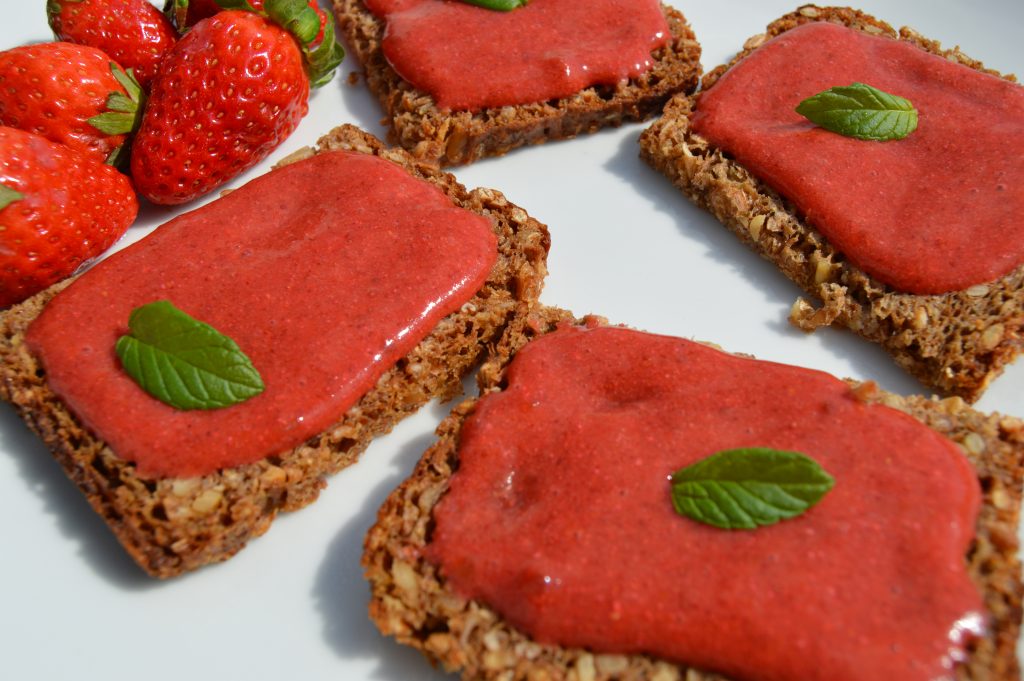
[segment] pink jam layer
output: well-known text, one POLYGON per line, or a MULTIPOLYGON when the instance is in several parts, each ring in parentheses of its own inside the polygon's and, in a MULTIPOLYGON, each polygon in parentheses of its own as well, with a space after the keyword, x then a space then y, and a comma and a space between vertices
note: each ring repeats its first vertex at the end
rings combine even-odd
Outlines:
POLYGON ((335 423, 394 363, 425 337, 441 318, 460 307, 482 286, 496 258, 496 239, 488 220, 455 206, 438 188, 411 176, 394 164, 371 156, 339 152, 318 155, 256 179, 213 203, 172 220, 138 243, 100 263, 54 299, 27 332, 28 345, 45 367, 49 384, 79 418, 120 457, 137 463, 146 475, 188 477, 250 462, 291 449, 335 423), (135 306, 164 299, 235 340, 264 378, 265 392, 239 405, 210 411, 179 411, 147 395, 122 370, 113 348, 135 306))
POLYGON ((981 629, 983 602, 965 571, 965 555, 972 537, 980 496, 976 475, 955 445, 902 412, 857 401, 845 383, 820 372, 736 357, 684 340, 612 328, 565 328, 529 344, 509 368, 507 390, 484 397, 462 431, 459 469, 435 511, 436 527, 426 551, 458 593, 488 604, 535 640, 607 653, 641 653, 746 680, 784 681, 930 681, 946 677, 970 629, 981 629), (697 523, 673 512, 669 475, 719 450, 758 445, 802 452, 817 460, 835 479, 835 487, 803 516, 753 531, 726 531, 697 523))
POLYGON ((490 10, 459 1, 441 0, 364 0, 369 10, 388 24, 382 44, 384 55, 400 76, 415 87, 432 95, 440 109, 477 111, 486 108, 546 101, 569 96, 595 84, 612 84, 641 75, 652 66, 651 52, 669 42, 669 28, 657 0, 532 0, 527 6, 508 12, 490 10))
POLYGON ((701 97, 692 120, 694 130, 733 157, 783 195, 853 263, 896 290, 918 294, 942 293, 997 279, 1024 262, 1024 88, 927 53, 907 43, 868 35, 828 23, 813 23, 791 30, 765 44, 732 68, 701 97), (859 81, 910 100, 919 112, 919 128, 903 140, 880 142, 856 140, 817 127, 793 111, 802 100, 834 86, 845 86, 859 81))

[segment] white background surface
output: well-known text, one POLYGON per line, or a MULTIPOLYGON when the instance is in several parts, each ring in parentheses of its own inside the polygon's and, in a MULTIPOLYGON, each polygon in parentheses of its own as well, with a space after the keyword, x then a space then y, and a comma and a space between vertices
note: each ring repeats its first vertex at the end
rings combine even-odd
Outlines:
MULTIPOLYGON (((442 679, 419 655, 379 636, 365 615, 368 593, 358 565, 362 539, 384 497, 402 479, 432 439, 432 430, 451 405, 432 405, 371 446, 360 463, 334 477, 316 505, 277 520, 271 530, 230 561, 165 583, 149 579, 136 567, 47 452, 5 404, 0 410, 0 677, 10 679, 329 679, 336 681, 442 679)), ((551 228, 552 244, 544 302, 653 331, 714 341, 729 350, 826 370, 840 376, 875 379, 886 389, 906 394, 923 390, 879 349, 844 331, 821 330, 808 336, 790 327, 785 318, 798 290, 639 160, 636 140, 643 126, 634 125, 575 140, 527 149, 454 171, 467 186, 494 186, 551 228)), ((901 2, 864 1, 861 7, 896 26, 909 25, 1000 70, 1024 75, 1024 4, 1018 0, 971 2, 922 0, 901 2)), ((728 59, 748 37, 796 4, 764 0, 674 1, 690 21, 702 45, 706 70, 728 59)), ((348 121, 383 136, 380 110, 363 85, 349 86, 345 77, 359 66, 348 57, 337 78, 312 96, 310 113, 293 136, 263 164, 228 186, 238 186, 299 146, 311 144, 333 126, 348 121)), ((43 0, 3 0, 0 48, 50 39, 43 0)), ((995 382, 977 407, 1024 416, 1024 360, 995 382)), ((122 244, 138 239, 178 211, 146 207, 122 244)))

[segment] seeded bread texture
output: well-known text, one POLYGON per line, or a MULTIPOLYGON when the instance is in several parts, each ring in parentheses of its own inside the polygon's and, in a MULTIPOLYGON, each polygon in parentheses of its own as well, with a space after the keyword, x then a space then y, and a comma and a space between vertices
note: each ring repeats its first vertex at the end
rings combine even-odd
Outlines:
POLYGON ((444 165, 466 164, 487 156, 502 155, 517 147, 571 137, 629 121, 644 120, 659 112, 669 97, 678 92, 693 92, 700 77, 700 47, 684 16, 673 8, 662 5, 672 35, 669 44, 653 53, 654 66, 640 77, 614 85, 590 87, 566 98, 531 104, 490 108, 477 113, 440 111, 431 96, 413 87, 399 76, 384 57, 381 46, 385 24, 371 13, 361 0, 333 0, 337 22, 350 49, 363 65, 366 82, 383 107, 390 141, 412 152, 417 157, 444 165))
MULTIPOLYGON (((640 142, 642 158, 669 178, 689 199, 706 209, 759 254, 776 264, 788 278, 822 302, 820 309, 799 298, 792 308, 789 321, 806 331, 834 323, 845 326, 872 342, 880 343, 898 363, 929 388, 973 402, 1016 356, 1024 350, 1024 265, 995 281, 940 295, 916 295, 897 292, 848 262, 817 230, 807 224, 788 201, 689 128, 689 115, 699 105, 700 95, 675 97, 666 107, 664 116, 642 133, 640 142)), ((799 25, 816 21, 829 21, 871 34, 903 41, 973 69, 1000 76, 956 49, 948 50, 905 27, 897 33, 889 25, 854 9, 807 5, 769 24, 765 33, 748 39, 743 49, 729 64, 716 68, 705 76, 701 89, 708 90, 733 65, 768 40, 799 25)))
MULTIPOLYGON (((211 562, 226 560, 267 529, 278 512, 295 510, 314 501, 325 484, 324 477, 354 463, 373 437, 384 432, 433 398, 449 399, 461 392, 461 380, 500 337, 505 327, 530 309, 538 298, 545 274, 549 235, 545 227, 490 188, 468 191, 450 175, 413 159, 405 151, 388 149, 375 138, 352 126, 341 126, 319 140, 318 151, 350 150, 386 158, 443 190, 455 204, 489 218, 498 237, 498 259, 482 289, 458 311, 443 319, 427 338, 379 379, 375 387, 331 427, 293 450, 250 464, 191 479, 158 479, 141 476, 132 463, 123 460, 82 426, 48 387, 44 370, 24 345, 24 332, 50 299, 67 284, 56 285, 0 315, 0 397, 9 402, 42 439, 138 564, 154 577, 169 577, 211 562)), ((309 148, 293 155, 292 161, 317 152, 309 148)))
MULTIPOLYGON (((451 478, 459 468, 459 435, 463 420, 474 411, 477 400, 469 399, 457 406, 438 428, 439 441, 424 454, 411 476, 387 498, 366 538, 363 565, 371 587, 370 617, 382 632, 421 651, 428 659, 450 671, 461 671, 462 679, 578 681, 725 681, 722 676, 682 667, 644 655, 615 655, 537 643, 505 622, 500 615, 481 602, 465 600, 451 590, 436 567, 422 558, 424 548, 431 540, 434 507, 446 493, 451 478)), ((904 398, 879 390, 873 383, 853 384, 860 400, 882 403, 905 412, 959 444, 977 470, 983 493, 983 505, 977 524, 975 540, 967 556, 969 574, 982 593, 991 618, 989 635, 973 643, 968 662, 956 669, 957 680, 1016 681, 1020 678, 1015 652, 1021 617, 1020 563, 1016 554, 1024 452, 1024 421, 1016 418, 978 413, 957 397, 944 399, 904 398)), ((492 360, 484 364, 479 375, 481 394, 502 389, 504 371, 512 355, 528 341, 555 329, 559 323, 597 323, 601 320, 574 320, 570 313, 552 308, 541 308, 509 326, 492 360)))

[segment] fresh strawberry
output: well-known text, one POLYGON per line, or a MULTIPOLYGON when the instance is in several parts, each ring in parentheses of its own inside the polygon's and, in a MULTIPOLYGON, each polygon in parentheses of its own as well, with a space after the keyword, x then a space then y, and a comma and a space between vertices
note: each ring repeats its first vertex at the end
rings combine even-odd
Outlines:
POLYGON ((301 0, 267 0, 264 12, 223 11, 197 24, 180 40, 163 65, 153 87, 141 127, 132 148, 131 171, 139 193, 157 204, 180 204, 207 193, 262 160, 291 133, 308 110, 308 89, 328 82, 342 57, 331 23, 319 48, 308 48, 318 31, 319 17, 301 0))
POLYGON ((138 203, 129 181, 125 175, 81 152, 31 133, 7 127, 0 127, 0 308, 14 304, 71 274, 84 262, 99 255, 113 244, 136 218, 138 203))
POLYGON ((137 127, 141 118, 140 101, 141 93, 138 84, 105 54, 96 48, 63 42, 23 46, 0 52, 0 124, 32 132, 91 154, 101 162, 117 163, 127 136, 137 127))
POLYGON ((167 18, 155 7, 146 0, 47 0, 47 13, 50 26, 59 39, 100 49, 124 67, 132 69, 142 88, 147 89, 161 62, 177 40, 177 33, 167 18))

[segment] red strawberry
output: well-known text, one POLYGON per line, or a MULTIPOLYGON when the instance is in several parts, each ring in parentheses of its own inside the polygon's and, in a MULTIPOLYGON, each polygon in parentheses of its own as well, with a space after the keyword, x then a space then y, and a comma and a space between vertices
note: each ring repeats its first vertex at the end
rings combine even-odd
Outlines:
POLYGON ((104 53, 92 47, 60 42, 29 45, 0 52, 0 124, 32 132, 91 154, 100 161, 116 162, 122 146, 141 118, 139 86, 104 53))
POLYGON ((300 0, 267 0, 264 12, 224 11, 200 22, 178 42, 155 79, 143 121, 133 146, 131 169, 139 193, 158 204, 181 204, 209 192, 263 159, 293 131, 308 110, 308 87, 326 84, 342 56, 331 26, 320 46, 312 51, 308 47, 318 30, 319 17, 300 0))
POLYGON ((59 39, 100 49, 124 67, 132 69, 142 87, 147 89, 158 68, 159 64, 177 40, 177 34, 170 22, 160 11, 146 0, 47 0, 47 13, 50 26, 59 39))
POLYGON ((14 304, 71 274, 84 262, 99 255, 114 243, 135 219, 138 203, 129 181, 125 175, 83 153, 31 133, 7 127, 0 127, 0 274, 0 308, 14 304))

